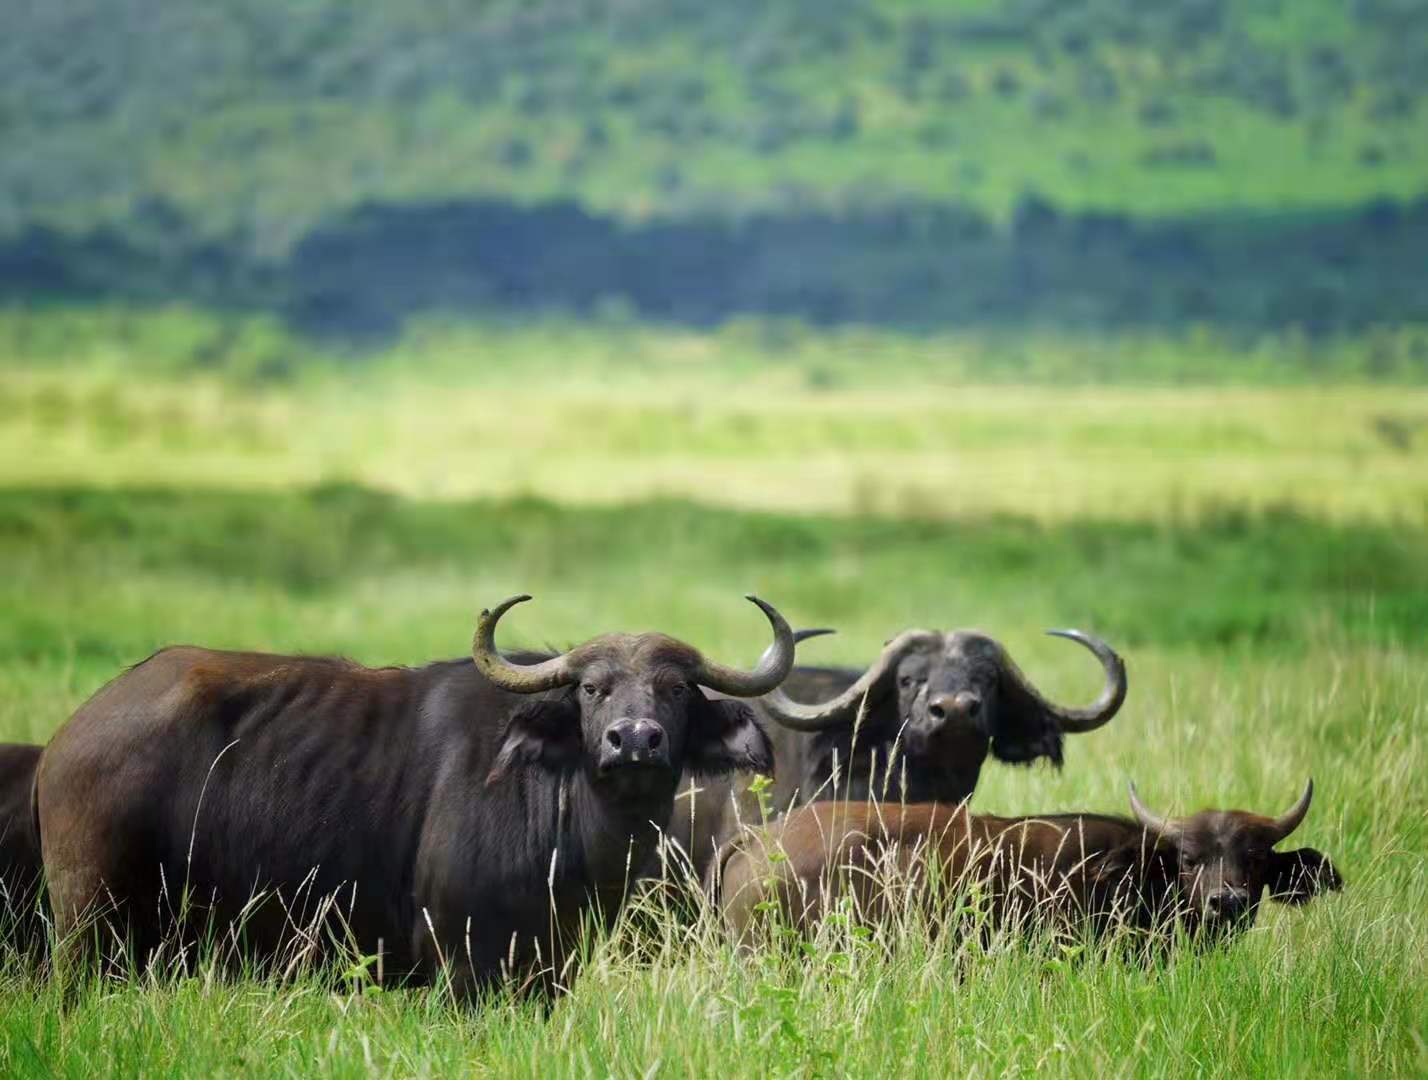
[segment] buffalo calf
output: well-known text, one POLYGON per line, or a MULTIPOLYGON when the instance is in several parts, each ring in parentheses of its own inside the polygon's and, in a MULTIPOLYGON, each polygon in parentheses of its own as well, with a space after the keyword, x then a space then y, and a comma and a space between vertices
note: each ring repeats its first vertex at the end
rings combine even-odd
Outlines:
MULTIPOLYGON (((935 804, 814 803, 800 808, 767 830, 753 830, 724 847, 710 873, 709 890, 730 931, 741 941, 751 941, 772 909, 785 924, 806 932, 835 904, 848 899, 861 919, 877 922, 904 906, 908 887, 924 907, 970 888, 985 902, 984 913, 994 925, 1037 921, 1063 926, 1086 922, 1099 931, 1114 925, 1151 929, 1177 923, 1190 932, 1216 938, 1252 925, 1264 890, 1277 902, 1298 904, 1343 884, 1328 858, 1311 848, 1279 853, 1273 849, 1303 821, 1312 796, 1312 781, 1294 807, 1279 819, 1238 811, 1207 810, 1178 820, 1155 816, 1131 793, 1135 819, 1080 813, 1011 818, 971 814, 966 807, 935 804)), ((966 908, 945 904, 937 917, 966 908)))

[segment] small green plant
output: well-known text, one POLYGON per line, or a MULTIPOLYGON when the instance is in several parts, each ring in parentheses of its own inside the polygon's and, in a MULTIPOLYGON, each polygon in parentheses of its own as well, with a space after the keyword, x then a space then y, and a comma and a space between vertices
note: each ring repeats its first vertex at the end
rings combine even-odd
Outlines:
POLYGON ((378 996, 384 992, 379 975, 381 959, 378 955, 358 955, 353 963, 341 972, 341 980, 352 994, 368 997, 378 996))

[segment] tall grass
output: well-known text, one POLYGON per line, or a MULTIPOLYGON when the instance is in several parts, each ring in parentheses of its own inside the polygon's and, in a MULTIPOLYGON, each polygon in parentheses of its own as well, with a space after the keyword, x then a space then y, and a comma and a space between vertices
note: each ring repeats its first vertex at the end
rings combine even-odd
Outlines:
POLYGON ((1421 666, 1410 656, 1369 661, 1349 655, 1341 666, 1269 665, 1249 704, 1242 685, 1199 672, 1185 683, 1153 662, 1140 686, 1156 704, 1088 739, 1065 776, 997 770, 977 802, 995 807, 1010 796, 1018 805, 1120 807, 1124 772, 1134 772, 1168 810, 1215 802, 1275 812, 1291 797, 1305 770, 1315 769, 1321 793, 1295 840, 1331 852, 1348 877, 1346 891, 1293 911, 1266 904, 1258 926, 1233 945, 1145 966, 1094 950, 1080 955, 1008 937, 984 947, 923 936, 914 920, 872 937, 827 925, 805 949, 736 953, 706 914, 692 924, 672 916, 652 898, 595 949, 573 989, 547 1014, 536 1004, 500 995, 468 1011, 437 990, 375 989, 348 964, 260 983, 206 963, 180 977, 161 970, 120 983, 87 982, 64 1008, 52 983, 10 966, 0 991, 0 1064, 18 1076, 105 1070, 203 1075, 258 1071, 346 1075, 478 1070, 510 1075, 744 1075, 1004 1073, 1043 1067, 1065 1075, 1178 1075, 1190 1070, 1290 1076, 1325 1071, 1370 1075, 1421 1071, 1428 1010, 1423 808, 1414 784, 1424 758, 1421 666), (1352 741, 1341 743, 1345 716, 1358 718, 1352 741))

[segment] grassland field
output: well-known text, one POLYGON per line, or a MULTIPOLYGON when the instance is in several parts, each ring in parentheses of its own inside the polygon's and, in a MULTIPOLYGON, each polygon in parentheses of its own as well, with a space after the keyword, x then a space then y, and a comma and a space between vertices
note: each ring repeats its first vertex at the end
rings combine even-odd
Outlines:
POLYGON ((502 625, 508 643, 569 643, 608 629, 663 628, 731 661, 751 661, 764 644, 760 620, 740 594, 756 590, 800 625, 835 625, 840 635, 804 647, 805 659, 865 663, 888 635, 908 625, 977 626, 997 634, 1048 695, 1086 699, 1098 683, 1085 655, 1040 631, 1071 624, 1106 635, 1128 659, 1132 694, 1112 725, 1068 744, 1066 769, 988 767, 973 806, 990 811, 1124 810, 1127 778, 1164 810, 1223 804, 1278 813, 1313 774, 1316 804, 1294 841, 1330 852, 1347 880, 1345 892, 1294 911, 1266 906, 1255 929, 1232 947, 1148 967, 1009 941, 972 953, 909 936, 894 942, 828 933, 802 955, 735 956, 711 922, 628 925, 599 944, 573 989, 550 1010, 503 998, 466 1010, 434 990, 379 990, 337 968, 281 981, 235 980, 211 971, 88 984, 71 1000, 15 958, 0 970, 0 1072, 7 1076, 172 1075, 1004 1075, 1040 1069, 1071 1076, 1422 1074, 1428 1071, 1428 742, 1424 701, 1428 680, 1428 391, 1367 385, 1145 387, 981 384, 896 373, 832 383, 730 354, 719 339, 690 334, 650 344, 641 363, 602 365, 571 346, 539 366, 399 363, 266 385, 95 359, 72 365, 0 362, 0 738, 42 741, 103 681, 168 641, 349 655, 367 663, 410 663, 464 653, 476 610, 515 591, 537 596, 502 625))

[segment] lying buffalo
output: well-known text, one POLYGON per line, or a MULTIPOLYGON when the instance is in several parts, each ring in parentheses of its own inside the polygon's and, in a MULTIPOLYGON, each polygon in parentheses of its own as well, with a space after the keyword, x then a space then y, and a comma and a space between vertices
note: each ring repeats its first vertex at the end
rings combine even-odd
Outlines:
POLYGON ((928 804, 816 803, 798 809, 765 831, 751 830, 725 846, 710 874, 710 892, 730 931, 741 941, 755 938, 771 910, 778 910, 785 925, 807 932, 834 904, 847 900, 856 916, 871 923, 888 918, 913 898, 937 917, 964 917, 970 909, 952 899, 974 889, 992 925, 1037 921, 1064 927, 1087 922, 1100 931, 1116 924, 1146 930, 1177 925, 1210 941, 1253 924, 1264 889, 1279 903, 1302 904, 1321 891, 1339 889, 1343 882, 1328 859, 1316 850, 1273 851, 1305 818, 1312 796, 1311 781, 1294 807, 1277 819, 1239 811, 1206 810, 1182 819, 1161 818, 1145 808, 1130 788, 1134 820, 1089 813, 1007 818, 971 814, 964 805, 928 804))
MULTIPOLYGON (((1127 694, 1124 662, 1104 641, 1075 629, 1049 631, 1089 648, 1102 665, 1106 681, 1098 699, 1087 708, 1066 707, 1047 700, 1020 670, 1002 645, 982 633, 909 630, 891 640, 868 670, 797 666, 783 686, 756 703, 770 727, 775 749, 775 783, 766 807, 775 813, 817 799, 958 803, 972 796, 987 755, 1008 763, 1028 763, 1043 758, 1061 766, 1064 735, 1095 731, 1115 716, 1127 694), (801 704, 789 695, 822 700, 822 704, 801 704)), ((693 801, 681 798, 674 824, 676 838, 691 855, 695 873, 702 877, 715 848, 743 823, 760 821, 760 807, 740 782, 704 784, 693 801)), ((798 641, 832 631, 799 630, 798 641)))
POLYGON ((470 660, 373 670, 342 659, 288 657, 176 647, 159 652, 100 690, 55 736, 40 761, 37 796, 39 829, 57 931, 91 950, 95 935, 74 932, 92 915, 103 923, 100 943, 127 939, 140 958, 176 928, 212 927, 242 943, 246 956, 274 957, 290 946, 322 897, 349 943, 393 975, 429 980, 444 966, 461 993, 504 975, 563 981, 570 944, 584 920, 609 925, 667 825, 680 770, 711 774, 772 767, 770 744, 748 703, 709 698, 700 688, 743 699, 769 692, 785 677, 793 661, 793 634, 776 609, 751 596, 772 624, 775 642, 752 672, 706 661, 693 647, 661 634, 605 634, 558 656, 526 664, 496 653, 496 623, 521 595, 481 614, 470 660))
POLYGON ((34 781, 42 747, 28 744, 0 744, 0 942, 22 953, 38 953, 43 947, 46 935, 40 907, 41 857, 34 819, 34 781))

